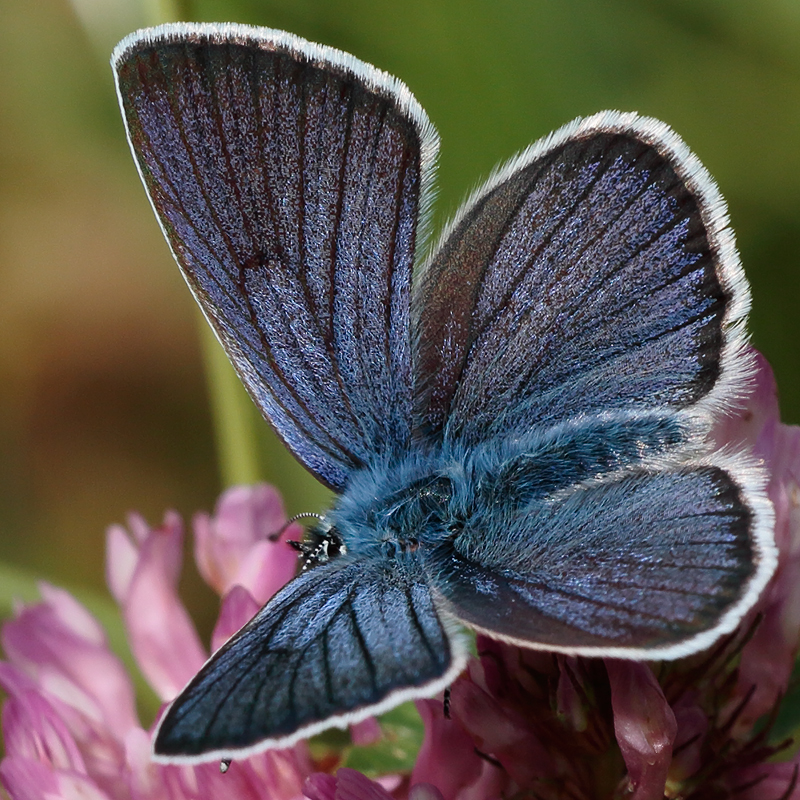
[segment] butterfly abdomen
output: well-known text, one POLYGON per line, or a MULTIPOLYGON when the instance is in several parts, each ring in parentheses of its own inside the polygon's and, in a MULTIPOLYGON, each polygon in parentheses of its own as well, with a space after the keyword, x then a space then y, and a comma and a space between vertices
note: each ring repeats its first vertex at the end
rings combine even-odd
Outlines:
POLYGON ((528 435, 510 440, 495 439, 469 451, 447 446, 427 454, 413 453, 403 462, 379 465, 356 474, 329 518, 349 553, 398 557, 404 552, 441 546, 456 539, 486 538, 533 503, 577 484, 660 457, 687 443, 687 427, 678 417, 643 413, 639 419, 617 420, 614 415, 588 417, 570 425, 531 430, 528 435))

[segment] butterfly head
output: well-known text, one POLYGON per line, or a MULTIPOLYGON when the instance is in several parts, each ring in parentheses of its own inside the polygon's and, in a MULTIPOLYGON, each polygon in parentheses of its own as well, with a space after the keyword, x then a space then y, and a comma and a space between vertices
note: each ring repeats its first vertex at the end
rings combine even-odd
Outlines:
POLYGON ((347 553, 347 548, 339 533, 327 517, 322 517, 319 523, 307 531, 302 541, 289 540, 289 544, 297 551, 302 562, 301 571, 320 565, 347 553))

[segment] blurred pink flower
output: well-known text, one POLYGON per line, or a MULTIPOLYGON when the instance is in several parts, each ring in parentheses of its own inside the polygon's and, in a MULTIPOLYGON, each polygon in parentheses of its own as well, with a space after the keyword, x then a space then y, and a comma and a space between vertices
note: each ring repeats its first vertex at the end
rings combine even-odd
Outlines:
POLYGON ((739 716, 738 725, 747 728, 772 707, 786 692, 800 641, 800 427, 780 423, 777 389, 771 368, 765 358, 756 352, 759 372, 756 389, 744 413, 738 417, 739 426, 734 419, 717 432, 719 445, 747 443, 766 464, 770 475, 768 493, 775 509, 775 535, 779 558, 776 574, 749 615, 749 620, 760 614, 761 618, 750 643, 743 649, 737 691, 738 699, 752 692, 751 700, 739 716))
POLYGON ((279 494, 270 487, 261 485, 256 487, 240 486, 231 488, 220 498, 214 516, 199 512, 193 520, 195 557, 199 571, 210 587, 223 597, 235 585, 246 588, 260 606, 281 588, 294 573, 297 565, 297 552, 284 544, 286 540, 302 538, 302 531, 298 525, 290 525, 277 540, 273 537, 287 522, 279 494))
MULTIPOLYGON (((66 592, 42 584, 42 603, 20 608, 14 619, 3 625, 2 642, 7 661, 0 664, 0 683, 9 696, 2 713, 6 755, 0 767, 0 779, 12 800, 31 800, 42 797, 117 800, 248 798, 283 800, 302 797, 302 787, 313 766, 305 744, 240 760, 223 776, 217 764, 166 767, 150 761, 150 734, 138 721, 132 684, 120 661, 110 652, 105 634, 94 618, 66 592)), ((182 523, 176 514, 168 512, 161 527, 151 528, 136 514, 129 518, 129 530, 112 525, 107 538, 107 581, 122 610, 131 649, 140 669, 162 701, 170 701, 205 661, 208 655, 177 593, 183 538, 182 523)), ((245 623, 270 595, 293 576, 297 556, 284 540, 299 533, 296 527, 285 530, 277 541, 270 537, 286 523, 281 502, 273 488, 260 486, 233 489, 221 496, 215 517, 199 515, 195 523, 196 550, 201 572, 223 596, 221 612, 213 637, 214 648, 245 623)))
MULTIPOLYGON (((390 790, 396 788, 400 782, 393 778, 374 781, 355 770, 348 768, 340 768, 335 776, 318 772, 311 776, 305 786, 304 793, 309 800, 394 800, 390 790)), ((407 800, 442 800, 442 794, 430 784, 419 783, 411 787, 407 795, 407 800)))

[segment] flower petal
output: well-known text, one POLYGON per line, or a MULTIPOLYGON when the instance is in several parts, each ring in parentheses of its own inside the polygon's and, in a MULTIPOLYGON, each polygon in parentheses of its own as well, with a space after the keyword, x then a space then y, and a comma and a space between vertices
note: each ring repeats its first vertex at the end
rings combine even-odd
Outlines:
POLYGON ((378 741, 381 737, 382 733, 380 725, 378 721, 375 717, 369 717, 359 722, 350 725, 349 728, 352 743, 357 746, 368 746, 378 741))
POLYGON ((673 756, 668 775, 667 787, 675 790, 667 796, 679 796, 681 786, 686 780, 700 771, 703 763, 703 749, 710 725, 710 721, 707 713, 697 705, 684 703, 679 703, 673 709, 675 714, 677 729, 676 737, 673 746, 673 756))
POLYGON ((445 718, 441 701, 434 699, 423 699, 415 702, 425 727, 425 734, 411 778, 411 784, 433 784, 446 800, 455 800, 461 790, 477 781, 483 769, 484 762, 475 752, 475 743, 457 721, 445 718))
POLYGON ((642 663, 605 659, 610 682, 615 734, 627 768, 632 791, 630 800, 662 800, 668 771, 672 757, 672 747, 676 736, 677 728, 675 717, 650 667, 642 663))
POLYGON ((408 800, 444 800, 442 793, 434 786, 429 783, 418 783, 420 784, 413 785, 409 791, 408 800))
MULTIPOLYGON (((128 540, 139 547, 137 561, 128 581, 117 582, 117 588, 123 587, 121 603, 132 651, 143 673, 162 700, 172 700, 206 661, 206 654, 187 612, 177 595, 177 583, 181 566, 183 533, 180 519, 176 514, 168 512, 161 527, 146 530, 140 517, 133 527, 134 537, 128 540)), ((124 550, 118 543, 108 554, 109 560, 124 550)), ((108 539, 117 541, 119 535, 115 533, 108 539)), ((109 567, 108 574, 115 573, 114 567, 109 567)))
POLYGON ((719 417, 711 432, 711 437, 715 444, 715 449, 731 448, 737 450, 747 447, 758 449, 758 443, 764 431, 777 423, 779 419, 777 388, 772 369, 764 356, 751 348, 751 353, 755 367, 754 379, 747 397, 739 410, 719 417))
POLYGON ((106 582, 117 603, 121 605, 126 597, 137 566, 139 555, 138 545, 133 540, 124 527, 120 525, 111 525, 106 531, 106 582))
POLYGON ((251 619, 259 611, 259 605, 245 587, 235 585, 224 598, 219 616, 212 635, 212 651, 216 651, 235 633, 251 619))
POLYGON ((274 487, 264 484, 253 486, 237 486, 226 491, 219 499, 214 516, 199 514, 194 517, 195 556, 199 571, 209 585, 222 597, 236 584, 246 587, 259 603, 264 603, 294 575, 297 562, 296 553, 286 543, 287 539, 302 537, 302 531, 298 525, 291 525, 275 539, 286 523, 286 517, 281 499, 274 487))
POLYGON ((761 614, 761 620, 752 638, 742 650, 736 694, 730 698, 727 711, 732 712, 748 694, 748 703, 739 712, 731 733, 735 736, 749 729, 757 719, 769 712, 787 689, 800 639, 800 427, 781 424, 780 420, 776 385, 772 371, 764 356, 755 352, 757 369, 754 389, 742 411, 720 423, 714 433, 722 443, 745 441, 764 462, 769 476, 767 490, 775 511, 775 539, 779 554, 777 571, 748 618, 761 614))
POLYGON ((217 762, 194 765, 163 765, 152 763, 150 735, 143 732, 132 732, 126 742, 126 758, 129 780, 129 794, 138 800, 169 798, 173 800, 242 800, 301 800, 303 783, 310 771, 310 761, 304 743, 285 750, 270 751, 244 759, 235 759, 223 775, 217 762))
POLYGON ((89 776, 71 771, 52 770, 44 763, 30 759, 6 758, 0 766, 0 779, 9 796, 14 800, 89 800, 111 800, 110 796, 99 788, 89 776))
POLYGON ((37 688, 78 712, 94 730, 106 730, 111 737, 121 740, 129 730, 137 725, 133 687, 121 662, 108 648, 104 632, 95 619, 69 593, 43 584, 44 602, 22 608, 15 619, 5 622, 2 633, 3 647, 11 664, 31 679, 37 688))
POLYGON ((796 758, 790 762, 761 764, 740 770, 730 782, 733 791, 730 796, 735 796, 737 800, 800 800, 800 765, 796 758), (794 787, 791 792, 787 794, 790 787, 794 787))
MULTIPOLYGON (((391 794, 378 782, 371 780, 356 770, 348 768, 340 768, 337 772, 335 777, 324 773, 313 773, 307 780, 303 789, 303 794, 310 800, 394 800, 391 794)), ((429 800, 424 791, 421 794, 421 800, 429 800)), ((438 800, 433 796, 430 800, 438 800)))
POLYGON ((324 773, 313 773, 307 780, 304 786, 303 791, 304 795, 311 800, 335 800, 337 781, 334 776, 324 773))
POLYGON ((3 736, 7 757, 37 760, 53 769, 65 769, 85 772, 85 765, 79 749, 69 729, 50 703, 37 692, 27 692, 8 699, 3 710, 3 736))

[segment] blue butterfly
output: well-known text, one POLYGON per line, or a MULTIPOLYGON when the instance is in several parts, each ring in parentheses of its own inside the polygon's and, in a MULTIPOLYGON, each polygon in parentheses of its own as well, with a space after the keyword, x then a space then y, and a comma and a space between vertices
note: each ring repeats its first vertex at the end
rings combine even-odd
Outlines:
POLYGON ((158 760, 185 762, 241 757, 377 714, 409 698, 432 695, 463 671, 468 650, 462 625, 516 645, 576 655, 668 660, 699 651, 733 628, 754 602, 774 569, 773 514, 760 465, 744 452, 712 452, 707 441, 712 422, 742 395, 752 368, 744 327, 750 299, 722 199, 706 170, 667 125, 629 113, 605 112, 568 124, 503 165, 467 200, 434 247, 425 248, 438 138, 423 109, 400 81, 346 54, 278 31, 233 25, 176 24, 135 33, 118 44, 112 60, 130 144, 150 200, 185 279, 254 401, 300 463, 340 496, 302 546, 306 568, 204 665, 162 718, 153 747, 158 760))

